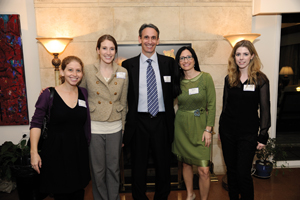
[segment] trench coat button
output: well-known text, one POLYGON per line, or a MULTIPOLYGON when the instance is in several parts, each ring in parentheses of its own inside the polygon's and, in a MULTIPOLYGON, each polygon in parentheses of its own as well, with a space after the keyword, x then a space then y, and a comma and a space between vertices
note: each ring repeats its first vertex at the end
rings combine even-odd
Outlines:
POLYGON ((98 104, 101 104, 101 101, 98 101, 98 104))
POLYGON ((116 85, 117 85, 117 82, 113 83, 116 85))
POLYGON ((116 77, 116 76, 117 75, 113 76, 116 77))
POLYGON ((111 100, 109 103, 112 104, 111 100))
POLYGON ((101 93, 97 92, 97 96, 98 95, 101 93))
POLYGON ((117 95, 117 92, 115 92, 114 95, 117 95))
POLYGON ((99 81, 96 81, 96 84, 99 84, 99 81))

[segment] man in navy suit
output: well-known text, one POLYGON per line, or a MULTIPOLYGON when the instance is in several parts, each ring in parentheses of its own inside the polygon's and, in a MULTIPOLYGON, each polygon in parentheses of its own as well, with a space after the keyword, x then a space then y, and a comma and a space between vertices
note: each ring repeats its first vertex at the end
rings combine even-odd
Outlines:
POLYGON ((149 151, 153 156, 155 171, 155 193, 154 200, 167 200, 170 190, 170 168, 171 146, 174 134, 174 119, 175 115, 173 103, 173 79, 174 59, 156 53, 155 49, 159 42, 159 30, 154 24, 144 24, 140 27, 138 40, 142 48, 142 53, 135 57, 128 59, 121 64, 127 69, 129 78, 128 99, 128 111, 126 119, 125 130, 123 140, 124 146, 128 145, 131 147, 132 167, 132 195, 135 200, 148 200, 146 193, 146 177, 149 151), (149 64, 149 58, 155 74, 159 109, 157 114, 151 115, 148 109, 147 96, 147 68, 149 64))

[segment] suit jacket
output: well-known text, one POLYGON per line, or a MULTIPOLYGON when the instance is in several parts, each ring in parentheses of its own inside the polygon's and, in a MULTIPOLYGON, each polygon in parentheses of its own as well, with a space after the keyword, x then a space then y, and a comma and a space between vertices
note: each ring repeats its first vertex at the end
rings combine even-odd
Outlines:
MULTIPOLYGON (((129 79, 128 94, 127 98, 128 104, 128 111, 126 119, 125 130, 123 139, 123 143, 126 145, 130 143, 133 135, 139 133, 136 133, 136 124, 138 123, 137 116, 138 112, 139 84, 139 74, 140 68, 139 63, 140 59, 140 55, 126 60, 121 65, 126 68, 128 72, 129 79)), ((174 119, 175 115, 173 101, 173 74, 175 65, 174 64, 175 62, 173 58, 157 54, 161 80, 165 109, 167 124, 166 124, 168 132, 167 132, 170 144, 173 140, 174 136, 174 119), (165 82, 164 76, 171 76, 171 82, 165 82)))
POLYGON ((113 121, 122 120, 122 129, 124 129, 126 113, 127 113, 127 101, 128 79, 128 74, 126 69, 120 66, 113 62, 113 72, 112 76, 107 83, 104 78, 101 74, 99 70, 99 62, 96 63, 91 65, 84 66, 84 76, 80 85, 82 87, 86 88, 88 92, 91 120, 96 121, 105 121, 109 122, 113 121), (117 77, 117 73, 123 73, 125 74, 124 78, 117 77))

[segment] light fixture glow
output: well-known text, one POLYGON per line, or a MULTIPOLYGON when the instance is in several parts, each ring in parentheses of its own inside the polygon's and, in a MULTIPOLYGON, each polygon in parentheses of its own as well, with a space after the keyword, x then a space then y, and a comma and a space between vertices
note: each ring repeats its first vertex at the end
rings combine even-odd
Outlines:
POLYGON ((289 75, 293 75, 294 74, 292 68, 289 66, 285 66, 283 67, 282 67, 279 74, 281 75, 285 75, 285 76, 289 75))
POLYGON ((59 54, 64 51, 66 47, 72 39, 73 38, 36 38, 37 40, 43 44, 43 45, 47 50, 48 51, 53 54, 53 53, 57 53, 59 54))
POLYGON ((248 34, 240 34, 226 35, 224 36, 230 43, 232 47, 234 47, 236 43, 242 40, 248 40, 253 43, 254 40, 262 34, 250 33, 248 34))
POLYGON ((59 75, 59 67, 61 63, 61 61, 58 57, 58 55, 64 51, 66 47, 70 42, 73 38, 36 38, 46 49, 49 53, 53 54, 54 58, 52 60, 52 64, 54 65, 55 69, 55 84, 56 86, 60 84, 59 75))

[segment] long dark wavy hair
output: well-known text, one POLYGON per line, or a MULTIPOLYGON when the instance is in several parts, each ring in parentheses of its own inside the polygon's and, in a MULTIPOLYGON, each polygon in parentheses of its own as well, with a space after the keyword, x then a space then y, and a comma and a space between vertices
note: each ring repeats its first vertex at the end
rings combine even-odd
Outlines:
POLYGON ((201 71, 200 68, 197 56, 195 52, 191 47, 187 46, 183 46, 177 51, 175 59, 174 76, 174 97, 176 97, 182 93, 180 86, 180 80, 184 77, 184 73, 180 66, 180 57, 181 53, 185 50, 187 50, 191 53, 193 58, 194 58, 195 64, 194 69, 195 67, 195 70, 200 72, 201 71))

